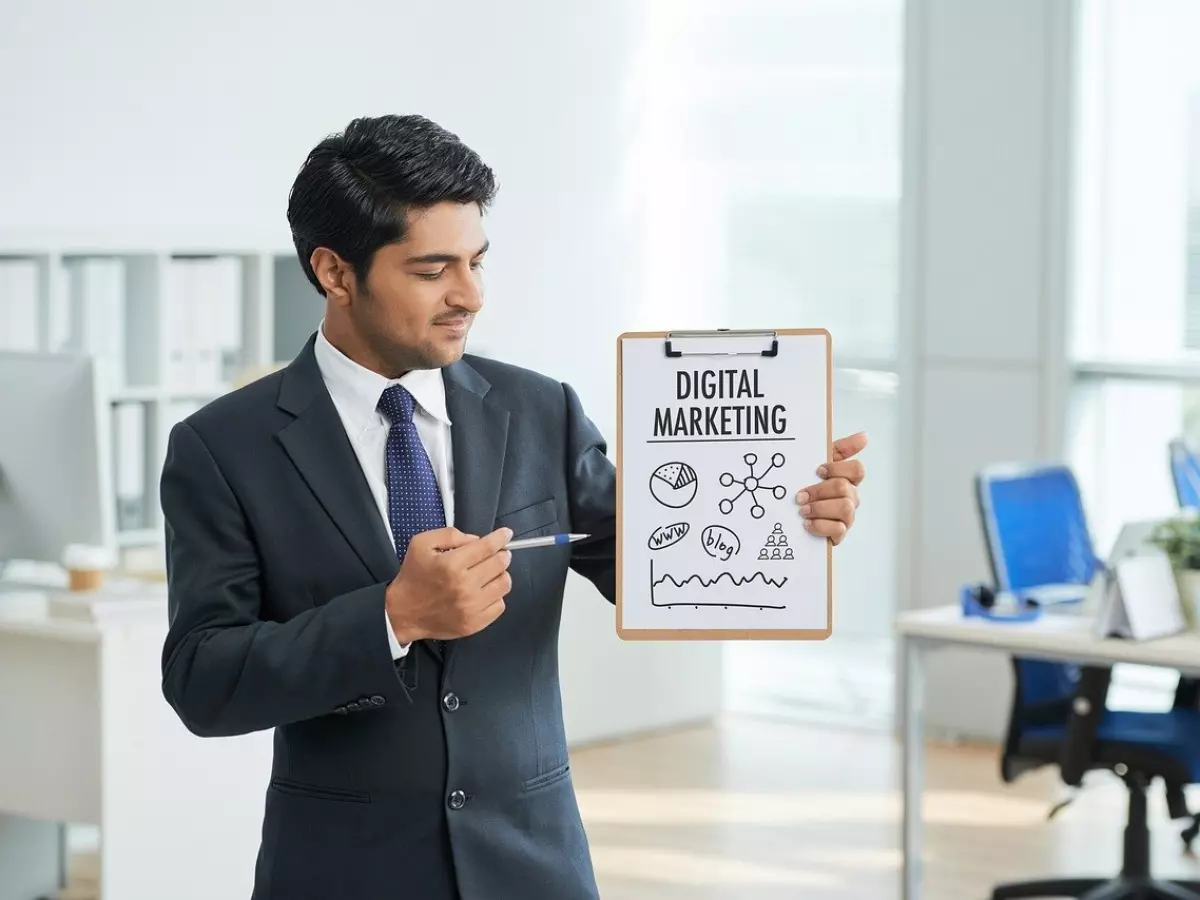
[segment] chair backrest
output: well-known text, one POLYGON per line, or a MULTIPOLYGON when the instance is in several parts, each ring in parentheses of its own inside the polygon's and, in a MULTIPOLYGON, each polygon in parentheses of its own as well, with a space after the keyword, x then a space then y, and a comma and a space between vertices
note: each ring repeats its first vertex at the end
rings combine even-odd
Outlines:
POLYGON ((1200 509, 1200 453, 1181 438, 1169 442, 1169 456, 1171 473, 1179 507, 1185 509, 1200 509))
MULTIPOLYGON (((1100 564, 1095 554, 1077 481, 1069 468, 1063 465, 1002 465, 981 470, 976 479, 978 507, 994 583, 997 590, 1015 590, 1049 584, 1090 584, 1100 564)), ((1014 658, 1016 688, 1006 757, 1014 753, 1022 731, 1026 726, 1065 723, 1079 676, 1078 665, 1014 658)))

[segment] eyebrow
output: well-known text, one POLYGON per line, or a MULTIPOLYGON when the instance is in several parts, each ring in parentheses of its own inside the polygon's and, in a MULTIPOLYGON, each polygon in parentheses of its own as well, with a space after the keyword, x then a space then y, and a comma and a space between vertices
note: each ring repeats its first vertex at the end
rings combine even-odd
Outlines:
MULTIPOLYGON (((452 263, 459 262, 461 258, 457 254, 435 253, 415 257, 411 257, 406 260, 406 264, 417 264, 452 263)), ((490 246, 490 241, 488 241, 475 253, 471 257, 472 259, 487 252, 490 246)))

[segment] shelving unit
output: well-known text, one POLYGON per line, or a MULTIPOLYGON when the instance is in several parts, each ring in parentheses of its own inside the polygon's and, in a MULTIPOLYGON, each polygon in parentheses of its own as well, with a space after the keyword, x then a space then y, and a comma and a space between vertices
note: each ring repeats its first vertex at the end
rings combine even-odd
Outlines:
POLYGON ((143 248, 71 246, 20 248, 0 246, 0 348, 86 352, 96 357, 113 415, 114 503, 120 547, 160 544, 164 534, 157 486, 172 425, 225 392, 240 373, 290 359, 320 319, 322 300, 307 282, 291 247, 249 248, 174 246, 143 248))

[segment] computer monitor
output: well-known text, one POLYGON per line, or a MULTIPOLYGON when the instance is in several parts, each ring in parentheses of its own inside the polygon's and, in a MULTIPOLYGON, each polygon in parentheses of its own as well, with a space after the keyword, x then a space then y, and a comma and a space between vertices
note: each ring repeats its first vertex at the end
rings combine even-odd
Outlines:
POLYGON ((109 401, 91 356, 15 351, 0 351, 0 566, 15 560, 59 563, 66 546, 76 544, 93 545, 115 553, 115 514, 113 504, 109 401))

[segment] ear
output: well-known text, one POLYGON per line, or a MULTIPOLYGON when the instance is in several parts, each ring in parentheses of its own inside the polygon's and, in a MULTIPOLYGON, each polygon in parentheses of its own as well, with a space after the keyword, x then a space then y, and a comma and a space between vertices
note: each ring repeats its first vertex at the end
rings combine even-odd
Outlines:
POLYGON ((327 248, 317 247, 310 256, 310 264, 317 279, 324 290, 328 300, 339 306, 349 306, 354 293, 355 284, 353 268, 335 252, 327 248))

